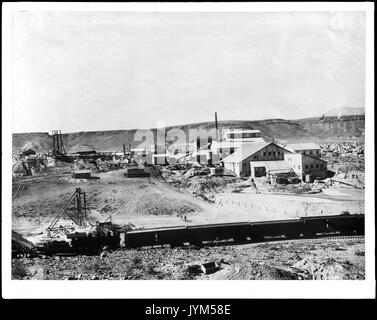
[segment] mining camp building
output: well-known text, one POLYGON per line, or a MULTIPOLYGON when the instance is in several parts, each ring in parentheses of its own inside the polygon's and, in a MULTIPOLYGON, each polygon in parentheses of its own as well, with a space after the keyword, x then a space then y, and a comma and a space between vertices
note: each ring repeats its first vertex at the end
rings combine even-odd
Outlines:
POLYGON ((291 153, 291 152, 272 142, 265 142, 261 143, 246 143, 237 149, 234 153, 223 159, 224 167, 234 172, 238 176, 243 175, 255 177, 267 176, 267 171, 271 172, 272 171, 278 172, 279 171, 292 171, 291 169, 284 160, 284 153, 291 153))
POLYGON ((245 176, 258 177, 267 176, 268 178, 281 177, 289 177, 296 176, 306 182, 311 182, 315 179, 325 179, 327 176, 327 163, 319 157, 315 156, 309 152, 308 154, 297 151, 295 152, 284 148, 272 142, 254 143, 245 144, 223 160, 224 167, 232 171, 238 176, 245 175, 245 176))
POLYGON ((291 151, 295 153, 300 153, 306 155, 308 155, 314 157, 319 158, 321 154, 321 150, 320 146, 314 143, 293 143, 291 144, 287 144, 285 147, 286 149, 291 151))
POLYGON ((319 179, 319 180, 327 178, 327 162, 319 158, 309 155, 301 153, 290 153, 285 155, 285 159, 286 163, 290 166, 299 178, 306 182, 311 182, 315 179, 319 179))

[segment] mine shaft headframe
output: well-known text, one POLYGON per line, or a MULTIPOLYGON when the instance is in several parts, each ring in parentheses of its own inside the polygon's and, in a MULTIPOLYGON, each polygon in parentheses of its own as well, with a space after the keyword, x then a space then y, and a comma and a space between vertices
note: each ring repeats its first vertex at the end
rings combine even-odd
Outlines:
POLYGON ((65 215, 77 225, 81 227, 85 225, 85 221, 87 220, 87 214, 86 193, 80 188, 76 188, 75 192, 71 196, 61 211, 52 221, 47 229, 48 234, 55 235, 61 232, 72 228, 65 228, 60 226, 56 226, 61 217, 65 215), (73 210, 70 210, 70 208, 73 204, 73 210))
POLYGON ((61 130, 52 130, 53 146, 52 151, 53 155, 62 154, 66 154, 66 151, 63 143, 62 138, 61 130))
POLYGON ((86 193, 80 188, 76 188, 75 195, 75 204, 76 218, 77 222, 76 222, 79 226, 83 226, 85 221, 86 219, 87 221, 87 212, 86 197, 86 193))

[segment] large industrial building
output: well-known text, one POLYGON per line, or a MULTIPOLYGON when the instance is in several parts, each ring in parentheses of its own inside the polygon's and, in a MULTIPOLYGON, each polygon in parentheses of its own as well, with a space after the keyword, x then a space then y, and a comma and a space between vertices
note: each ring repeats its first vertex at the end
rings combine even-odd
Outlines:
MULTIPOLYGON (((245 143, 232 154, 222 160, 224 167, 232 171, 238 176, 246 176, 257 177, 266 176, 270 177, 285 176, 296 176, 303 181, 311 182, 315 179, 325 179, 327 176, 327 163, 318 157, 317 149, 297 149, 303 153, 297 152, 293 149, 289 150, 272 142, 269 143, 265 142, 263 143, 245 143), (308 154, 304 153, 305 150, 308 154)), ((310 148, 315 147, 312 144, 310 148)))
POLYGON ((246 143, 239 147, 236 152, 223 159, 224 167, 234 172, 238 176, 243 175, 256 177, 265 176, 267 168, 273 169, 281 166, 284 161, 284 153, 289 153, 291 152, 272 142, 263 142, 261 143, 246 143))
POLYGON ((228 156, 232 154, 240 147, 246 144, 254 143, 264 143, 266 142, 261 136, 260 130, 251 130, 231 129, 227 129, 223 131, 223 135, 222 140, 218 142, 214 141, 211 145, 211 149, 214 154, 218 154, 220 160, 221 160, 228 156))

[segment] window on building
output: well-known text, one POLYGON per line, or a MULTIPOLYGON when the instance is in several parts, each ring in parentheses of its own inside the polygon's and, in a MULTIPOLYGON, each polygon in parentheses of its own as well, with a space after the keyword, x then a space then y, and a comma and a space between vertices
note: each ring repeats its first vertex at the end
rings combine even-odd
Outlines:
POLYGON ((243 140, 245 138, 251 138, 252 137, 252 133, 244 132, 243 134, 242 132, 242 136, 243 140))
POLYGON ((274 150, 273 155, 276 156, 276 152, 274 150))
POLYGON ((309 165, 305 165, 305 169, 309 169, 309 165))
POLYGON ((269 157, 271 154, 271 152, 268 152, 269 157))
POLYGON ((324 167, 324 165, 322 164, 320 164, 320 168, 323 169, 324 167))
POLYGON ((319 168, 319 164, 316 164, 315 167, 318 168, 319 168))
POLYGON ((311 156, 312 152, 312 151, 310 151, 309 153, 311 156))
POLYGON ((230 151, 230 154, 234 153, 234 151, 235 151, 233 147, 231 147, 229 153, 230 151))
POLYGON ((244 132, 243 134, 242 132, 242 136, 243 140, 245 138, 259 138, 261 136, 260 133, 256 132, 258 133, 252 133, 244 132))
POLYGON ((279 156, 281 154, 279 150, 277 153, 279 156))
POLYGON ((310 169, 313 169, 313 164, 311 164, 310 167, 310 169))
POLYGON ((256 154, 254 157, 253 155, 253 160, 258 160, 258 156, 256 154))
POLYGON ((267 152, 263 152, 263 155, 266 156, 267 154, 267 152))

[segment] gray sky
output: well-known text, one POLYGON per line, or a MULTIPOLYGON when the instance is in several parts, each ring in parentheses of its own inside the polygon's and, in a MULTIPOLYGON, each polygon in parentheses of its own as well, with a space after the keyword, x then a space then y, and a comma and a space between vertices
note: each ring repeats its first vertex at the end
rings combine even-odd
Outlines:
POLYGON ((65 132, 156 127, 156 121, 165 121, 166 125, 172 125, 213 120, 213 114, 217 110, 219 120, 253 120, 271 118, 293 119, 316 116, 338 107, 364 107, 365 85, 365 18, 363 12, 323 13, 199 13, 41 12, 16 12, 13 17, 13 132, 35 132, 61 129, 65 132))

